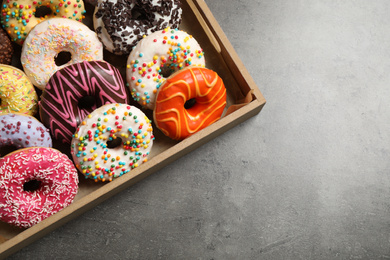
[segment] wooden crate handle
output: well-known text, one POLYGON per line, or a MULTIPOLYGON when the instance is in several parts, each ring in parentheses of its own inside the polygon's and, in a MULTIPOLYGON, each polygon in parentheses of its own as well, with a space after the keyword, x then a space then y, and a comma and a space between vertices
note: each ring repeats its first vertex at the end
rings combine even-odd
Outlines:
POLYGON ((217 21, 208 7, 204 0, 187 0, 187 2, 194 12, 212 44, 213 44, 217 52, 219 52, 240 86, 244 97, 248 98, 248 94, 252 96, 252 100, 258 100, 265 103, 265 99, 257 87, 254 81, 228 39, 217 21))

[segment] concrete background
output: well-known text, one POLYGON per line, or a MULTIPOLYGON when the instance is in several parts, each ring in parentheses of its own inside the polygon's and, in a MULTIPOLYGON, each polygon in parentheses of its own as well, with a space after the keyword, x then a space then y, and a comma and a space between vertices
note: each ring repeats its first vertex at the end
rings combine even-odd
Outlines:
POLYGON ((205 0, 267 100, 267 104, 259 115, 245 122, 123 192, 13 255, 10 259, 386 259, 390 258, 390 116, 390 28, 390 2, 386 0, 305 0, 205 0))

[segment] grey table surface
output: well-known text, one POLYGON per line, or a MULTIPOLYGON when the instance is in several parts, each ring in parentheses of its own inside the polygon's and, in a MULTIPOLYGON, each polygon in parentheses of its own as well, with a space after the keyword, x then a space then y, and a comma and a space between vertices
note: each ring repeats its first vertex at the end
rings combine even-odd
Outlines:
POLYGON ((289 0, 205 0, 267 100, 267 104, 259 115, 243 123, 110 199, 13 255, 9 259, 386 259, 390 258, 390 116, 390 28, 390 2, 386 0, 289 0))

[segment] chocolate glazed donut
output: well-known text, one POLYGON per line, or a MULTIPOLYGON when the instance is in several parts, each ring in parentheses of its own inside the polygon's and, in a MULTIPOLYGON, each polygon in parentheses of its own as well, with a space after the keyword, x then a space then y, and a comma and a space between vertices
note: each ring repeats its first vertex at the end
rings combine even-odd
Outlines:
POLYGON ((50 130, 53 138, 63 143, 70 143, 73 135, 77 127, 85 117, 97 108, 103 105, 113 103, 128 103, 128 98, 122 77, 118 69, 104 61, 85 61, 83 62, 70 65, 58 71, 52 76, 41 97, 41 103, 39 112, 42 123, 50 130))

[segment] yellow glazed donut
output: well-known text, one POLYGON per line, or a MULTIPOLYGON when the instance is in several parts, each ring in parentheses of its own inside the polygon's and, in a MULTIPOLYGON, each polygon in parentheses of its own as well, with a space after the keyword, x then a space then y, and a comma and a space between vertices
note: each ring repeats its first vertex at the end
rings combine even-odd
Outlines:
POLYGON ((10 36, 11 40, 20 45, 23 43, 29 32, 34 26, 43 20, 51 18, 67 18, 79 21, 81 21, 85 12, 84 5, 82 0, 16 0, 4 0, 1 9, 1 21, 2 26, 10 36), (37 9, 38 10, 42 8, 46 8, 46 10, 42 11, 43 17, 38 17, 37 9))
POLYGON ((4 113, 8 113, 17 112, 29 115, 33 115, 37 112, 38 106, 38 97, 34 88, 34 87, 25 74, 20 70, 14 67, 8 65, 0 64, 0 96, 1 100, 0 109, 0 114, 4 113))

